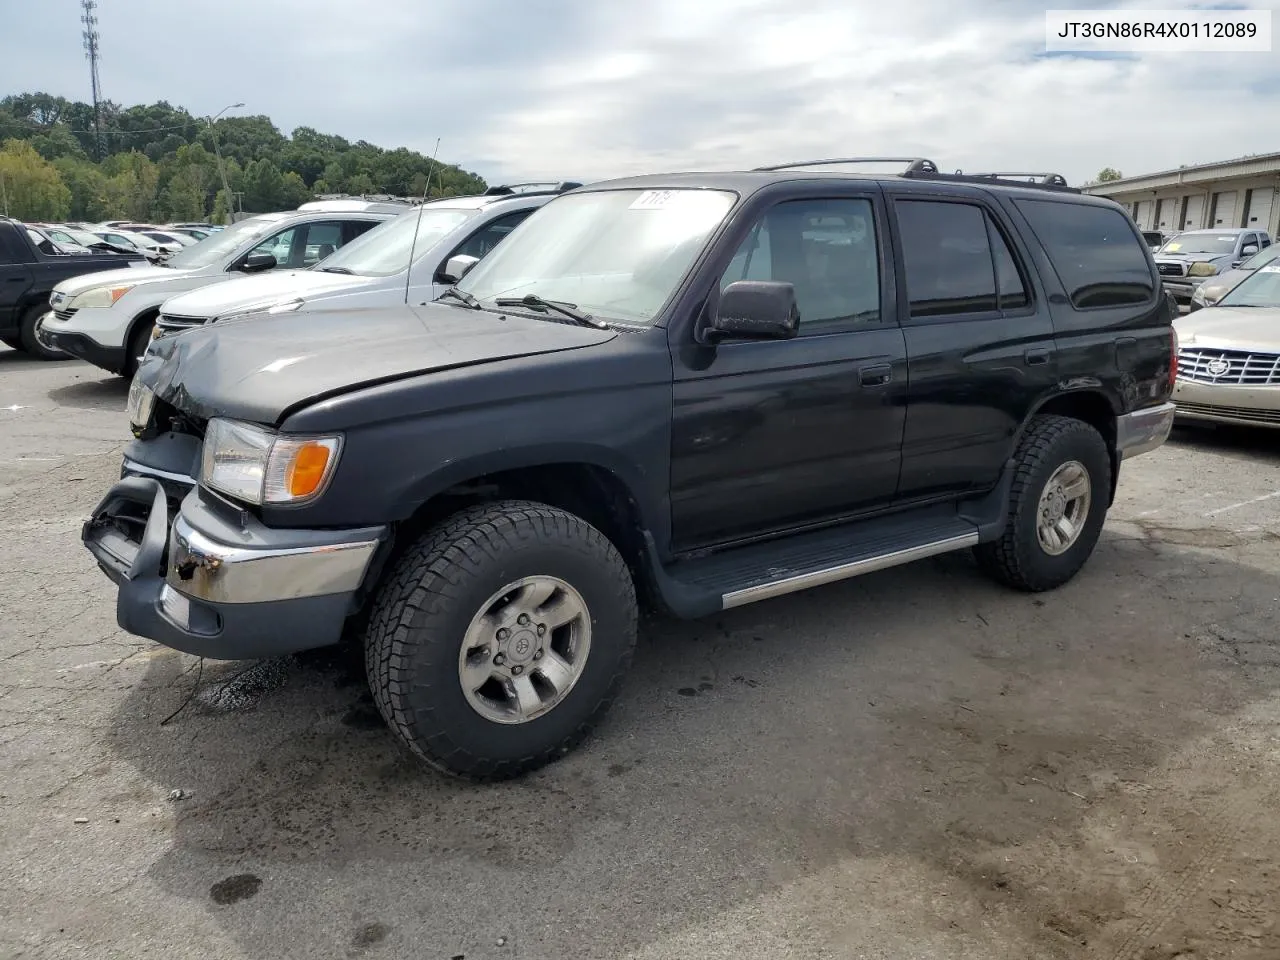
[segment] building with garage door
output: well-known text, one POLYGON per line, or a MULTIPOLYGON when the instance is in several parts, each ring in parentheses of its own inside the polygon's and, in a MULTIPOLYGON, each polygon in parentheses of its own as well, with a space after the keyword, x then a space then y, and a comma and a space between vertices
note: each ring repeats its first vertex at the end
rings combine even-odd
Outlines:
POLYGON ((1265 230, 1273 239, 1280 235, 1280 152, 1191 166, 1091 185, 1084 192, 1113 199, 1127 208, 1142 230, 1158 230, 1169 235, 1188 229, 1244 227, 1265 230))

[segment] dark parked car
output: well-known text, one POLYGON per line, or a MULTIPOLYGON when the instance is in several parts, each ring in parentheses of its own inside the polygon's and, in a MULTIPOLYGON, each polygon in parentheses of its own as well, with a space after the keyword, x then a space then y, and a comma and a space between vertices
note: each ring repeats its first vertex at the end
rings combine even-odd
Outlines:
POLYGON ((53 287, 64 279, 113 268, 144 258, 136 254, 105 256, 89 253, 80 255, 64 253, 54 241, 17 220, 0 217, 0 343, 42 359, 67 359, 68 355, 41 344, 36 335, 38 322, 49 309, 49 300, 53 287))
POLYGON ((411 750, 438 769, 479 780, 514 776, 554 760, 588 734, 617 695, 636 641, 638 596, 692 618, 947 552, 973 548, 982 569, 1016 590, 1045 591, 1070 581, 1094 551, 1124 460, 1163 444, 1173 420, 1174 312, 1137 227, 1118 204, 1068 188, 1060 177, 1024 184, 993 175, 952 175, 916 159, 898 176, 864 176, 793 168, 643 177, 593 184, 553 198, 434 302, 370 311, 293 312, 218 323, 157 340, 136 374, 127 404, 133 431, 121 475, 83 527, 82 540, 118 588, 117 617, 123 629, 189 653, 224 659, 270 657, 359 636, 374 697, 385 720, 411 750))

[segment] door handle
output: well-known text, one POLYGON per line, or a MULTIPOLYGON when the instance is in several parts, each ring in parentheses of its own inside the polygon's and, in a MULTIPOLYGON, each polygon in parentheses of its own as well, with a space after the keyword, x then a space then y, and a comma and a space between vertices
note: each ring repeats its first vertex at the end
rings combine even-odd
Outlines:
POLYGON ((1030 349, 1025 352, 1024 356, 1025 362, 1029 365, 1034 365, 1045 364, 1050 360, 1052 352, 1045 347, 1040 349, 1030 349))
POLYGON ((882 386, 891 382, 892 372, 892 367, 888 364, 881 364, 858 368, 860 385, 868 387, 882 386))

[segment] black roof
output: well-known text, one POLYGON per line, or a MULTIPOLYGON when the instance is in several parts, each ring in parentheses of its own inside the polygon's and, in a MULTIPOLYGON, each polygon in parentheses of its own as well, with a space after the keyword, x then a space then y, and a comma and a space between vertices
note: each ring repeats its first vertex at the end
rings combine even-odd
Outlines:
POLYGON ((1114 205, 1114 201, 1085 194, 1078 188, 1070 187, 1061 175, 1050 173, 997 172, 989 173, 941 172, 931 161, 908 158, 843 158, 772 166, 742 171, 703 171, 642 175, 591 183, 585 190, 647 189, 718 189, 734 191, 744 196, 778 183, 801 181, 859 181, 943 184, 1010 191, 1042 196, 1046 193, 1064 195, 1084 203, 1104 202, 1100 205, 1114 205), (834 167, 841 164, 898 162, 902 161, 906 168, 896 173, 871 173, 829 169, 808 170, 804 167, 834 167))

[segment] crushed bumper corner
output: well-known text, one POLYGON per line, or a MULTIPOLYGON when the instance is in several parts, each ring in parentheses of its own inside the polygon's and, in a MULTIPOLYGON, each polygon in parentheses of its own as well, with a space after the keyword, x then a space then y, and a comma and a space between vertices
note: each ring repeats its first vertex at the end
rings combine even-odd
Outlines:
POLYGON ((132 476, 115 483, 83 526, 82 541, 117 588, 117 621, 122 629, 186 653, 225 661, 273 657, 338 643, 374 555, 386 537, 382 528, 341 531, 274 530, 254 521, 245 528, 222 518, 192 492, 173 518, 164 488, 155 478, 132 476))

